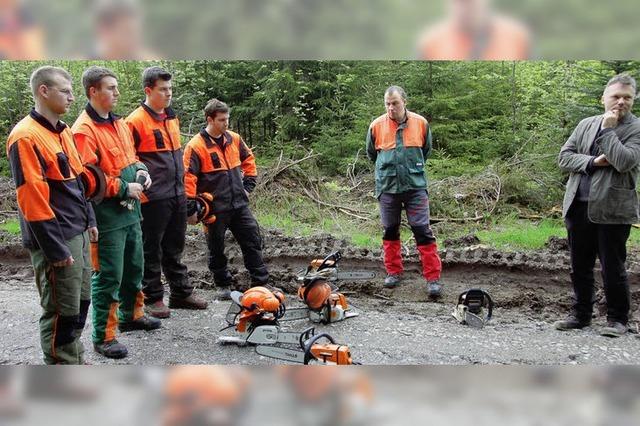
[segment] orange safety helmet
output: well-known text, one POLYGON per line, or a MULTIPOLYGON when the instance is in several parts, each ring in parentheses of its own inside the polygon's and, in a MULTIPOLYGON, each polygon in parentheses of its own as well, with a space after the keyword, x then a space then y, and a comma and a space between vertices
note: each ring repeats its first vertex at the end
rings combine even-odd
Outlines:
POLYGON ((86 164, 80 176, 84 186, 85 196, 87 200, 92 201, 96 204, 100 204, 103 200, 105 196, 107 187, 106 178, 103 171, 93 164, 86 164))
POLYGON ((284 304, 284 295, 279 291, 271 291, 265 287, 257 286, 249 289, 244 293, 241 299, 241 304, 244 309, 251 311, 269 312, 273 313, 277 312, 283 302, 284 304))
POLYGON ((212 204, 214 197, 211 193, 201 193, 196 196, 196 204, 197 210, 196 210, 198 222, 202 222, 203 224, 208 225, 212 224, 216 221, 217 217, 212 212, 212 204))
POLYGON ((304 301, 311 310, 320 310, 325 306, 331 295, 333 290, 330 284, 324 280, 318 279, 305 286, 301 286, 298 291, 299 298, 304 301))
POLYGON ((255 320, 264 318, 267 314, 271 314, 273 320, 276 320, 284 314, 284 302, 285 298, 283 293, 277 290, 270 290, 265 287, 257 286, 249 289, 243 293, 239 300, 236 301, 242 308, 236 330, 240 332, 245 332, 249 323, 251 323, 255 320))
POLYGON ((215 410, 218 416, 224 411, 226 417, 233 416, 234 410, 242 401, 243 393, 241 386, 235 379, 229 367, 200 365, 202 366, 183 366, 172 368, 167 375, 164 391, 165 405, 163 416, 163 425, 168 426, 188 424, 191 419, 200 418, 215 410))

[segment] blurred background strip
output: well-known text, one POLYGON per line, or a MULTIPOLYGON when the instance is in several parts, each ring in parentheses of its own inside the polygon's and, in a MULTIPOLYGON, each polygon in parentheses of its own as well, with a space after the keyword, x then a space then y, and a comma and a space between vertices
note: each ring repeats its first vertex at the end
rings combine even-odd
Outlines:
POLYGON ((70 0, 63 2, 40 0, 1 0, 0 5, 0 57, 7 59, 368 59, 486 59, 495 60, 540 59, 637 59, 640 55, 640 33, 635 30, 640 12, 634 0, 619 0, 614 3, 594 0, 542 0, 526 2, 511 0, 398 0, 391 2, 380 0, 197 0, 177 2, 166 0, 70 0))

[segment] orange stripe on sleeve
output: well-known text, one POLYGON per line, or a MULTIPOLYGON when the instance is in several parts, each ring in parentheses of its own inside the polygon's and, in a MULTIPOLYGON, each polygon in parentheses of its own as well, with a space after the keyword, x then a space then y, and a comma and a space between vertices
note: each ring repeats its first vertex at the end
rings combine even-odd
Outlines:
POLYGON ((187 198, 195 198, 197 194, 197 183, 198 179, 196 174, 192 173, 193 172, 190 167, 191 163, 191 159, 192 155, 198 155, 194 150, 190 143, 185 148, 183 157, 184 171, 184 181, 185 193, 187 198))
POLYGON ((18 205, 26 221, 31 222, 55 219, 55 215, 50 206, 49 200, 50 194, 49 186, 31 141, 27 139, 21 139, 16 141, 24 182, 23 184, 17 187, 17 193, 18 205))
POLYGON ((244 176, 248 176, 253 177, 257 176, 257 170, 254 156, 251 150, 245 143, 241 138, 240 143, 242 145, 241 150, 244 149, 249 155, 242 161, 241 166, 242 171, 244 176))

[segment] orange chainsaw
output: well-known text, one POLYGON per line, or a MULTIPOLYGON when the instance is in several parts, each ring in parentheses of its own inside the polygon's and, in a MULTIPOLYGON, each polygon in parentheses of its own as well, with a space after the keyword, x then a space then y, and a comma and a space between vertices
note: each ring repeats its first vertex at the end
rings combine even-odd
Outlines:
POLYGON ((256 352, 261 355, 276 359, 304 364, 345 365, 350 365, 357 364, 352 359, 349 347, 345 345, 336 344, 335 340, 328 334, 324 333, 315 335, 300 343, 300 348, 296 349, 277 346, 260 345, 256 347, 256 352), (322 339, 329 341, 325 343, 317 343, 322 339))
POLYGON ((315 328, 310 327, 301 332, 281 330, 278 320, 285 315, 284 295, 279 290, 271 290, 265 287, 253 287, 243 293, 235 291, 231 293, 232 304, 226 315, 227 328, 234 328, 238 335, 223 335, 218 338, 218 342, 222 344, 236 344, 240 346, 254 345, 257 353, 274 358, 306 364, 313 362, 328 364, 352 364, 351 357, 348 347, 336 344, 332 337, 325 334, 315 335, 315 328), (322 338, 328 339, 330 343, 322 344, 316 343, 322 338))
POLYGON ((375 273, 367 271, 338 271, 338 263, 343 258, 339 250, 322 259, 314 259, 307 268, 299 273, 297 279, 301 283, 298 292, 298 298, 307 305, 303 307, 288 308, 280 320, 285 321, 305 319, 309 319, 313 322, 327 324, 358 316, 358 312, 350 308, 344 295, 338 291, 338 287, 333 282, 343 279, 370 279, 375 278, 375 273))

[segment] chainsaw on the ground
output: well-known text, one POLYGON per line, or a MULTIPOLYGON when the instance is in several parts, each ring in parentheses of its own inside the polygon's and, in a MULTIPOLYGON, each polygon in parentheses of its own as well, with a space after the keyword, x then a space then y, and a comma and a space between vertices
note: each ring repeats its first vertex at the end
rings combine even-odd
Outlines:
POLYGON ((365 271, 339 271, 338 264, 342 257, 341 252, 337 251, 322 259, 314 259, 306 269, 299 272, 297 279, 300 283, 298 294, 299 299, 304 302, 306 306, 287 309, 281 320, 285 321, 305 319, 309 318, 312 322, 326 324, 335 322, 360 315, 349 306, 346 297, 340 292, 334 282, 342 279, 351 280, 370 279, 375 278, 375 272, 365 271))
POLYGON ((279 319, 285 314, 284 294, 277 290, 271 290, 260 286, 251 288, 244 293, 234 291, 230 294, 232 302, 225 317, 228 326, 223 329, 234 327, 239 336, 220 336, 218 340, 221 343, 233 343, 242 346, 249 344, 273 344, 280 343, 299 344, 302 333, 286 332, 280 331, 279 319))
POLYGON ((315 335, 315 327, 310 327, 300 332, 282 330, 278 321, 286 312, 283 293, 277 290, 271 290, 264 287, 253 287, 243 293, 236 291, 231 293, 232 303, 226 315, 227 328, 234 327, 238 334, 237 336, 220 336, 217 341, 222 344, 236 344, 240 346, 255 345, 255 351, 259 354, 277 359, 306 364, 313 362, 328 364, 340 364, 353 363, 348 349, 345 345, 336 345, 332 337, 325 334, 315 335), (316 342, 323 338, 329 340, 329 344, 320 344, 316 342))
POLYGON ((350 365, 357 364, 353 360, 348 346, 339 344, 327 333, 312 335, 304 341, 301 340, 299 348, 290 348, 279 346, 274 346, 264 345, 256 346, 256 352, 261 355, 276 359, 299 363, 306 365, 311 364, 338 365, 350 365), (326 340, 326 342, 319 343, 320 340, 326 340))
POLYGON ((452 314, 461 324, 471 326, 477 328, 481 328, 492 318, 493 310, 493 301, 488 293, 481 289, 474 288, 461 293, 458 298, 458 302, 452 314), (485 307, 488 312, 485 314, 485 307))

